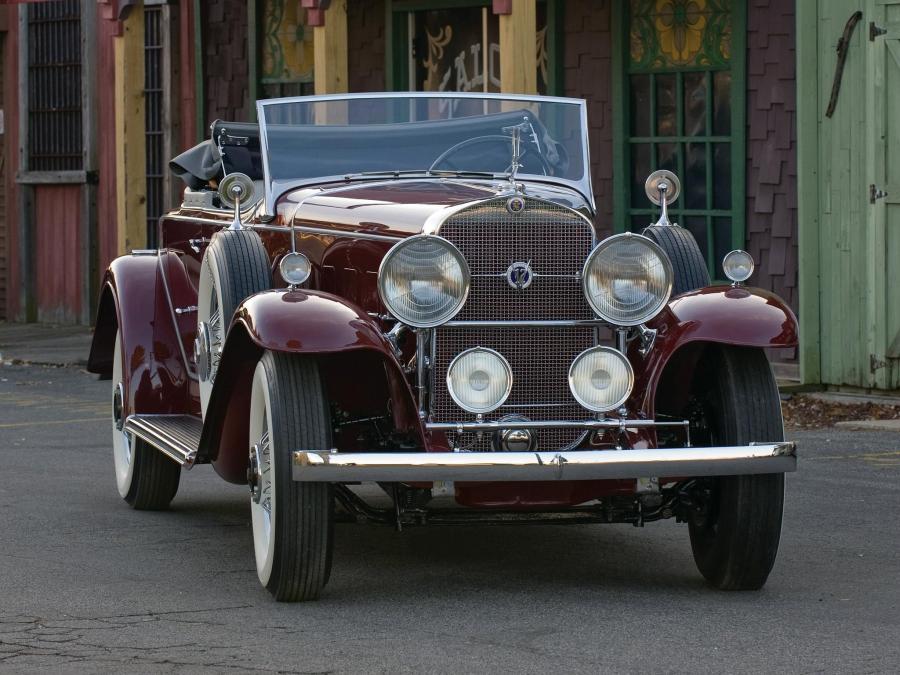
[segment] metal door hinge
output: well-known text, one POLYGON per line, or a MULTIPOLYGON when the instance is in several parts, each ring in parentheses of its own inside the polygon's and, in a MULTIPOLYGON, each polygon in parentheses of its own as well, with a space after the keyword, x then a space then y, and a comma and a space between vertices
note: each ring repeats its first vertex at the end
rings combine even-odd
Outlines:
POLYGON ((870 354, 870 372, 874 374, 878 370, 887 366, 886 360, 881 360, 876 358, 875 354, 870 354))
POLYGON ((870 184, 869 191, 869 200, 870 204, 875 204, 879 200, 884 198, 888 196, 887 192, 879 188, 877 188, 875 184, 870 184))
POLYGON ((874 22, 870 22, 869 27, 869 37, 870 41, 874 41, 876 38, 886 34, 889 31, 886 29, 876 25, 874 22))

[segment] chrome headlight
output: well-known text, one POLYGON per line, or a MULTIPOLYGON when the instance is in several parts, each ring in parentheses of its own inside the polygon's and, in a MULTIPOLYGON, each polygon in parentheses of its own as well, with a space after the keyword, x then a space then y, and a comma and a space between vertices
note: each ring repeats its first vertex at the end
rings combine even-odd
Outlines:
POLYGON ((611 236, 599 244, 588 257, 583 271, 583 286, 586 298, 593 309, 602 319, 614 325, 633 326, 643 323, 655 316, 666 304, 671 294, 673 275, 671 263, 667 255, 656 243, 645 237, 629 233, 611 236))
POLYGON ((725 275, 732 281, 736 283, 743 283, 751 276, 755 268, 754 260, 748 252, 739 249, 732 251, 725 255, 722 264, 725 275))
POLYGON ((494 410, 504 403, 511 391, 513 379, 510 365, 502 355, 491 349, 477 347, 462 352, 455 357, 448 368, 447 383, 449 393, 458 406, 469 412, 476 413, 486 413, 494 410))
POLYGON ((581 353, 572 363, 569 373, 569 385, 574 398, 584 407, 590 410, 600 412, 615 410, 627 400, 631 393, 634 380, 633 370, 627 358, 618 351, 609 347, 600 346, 591 348, 581 353))
POLYGON ((382 301, 393 316, 405 324, 421 328, 430 328, 448 321, 459 311, 465 302, 469 289, 470 274, 467 262, 457 248, 447 240, 435 235, 417 235, 399 242, 386 254, 379 269, 378 290, 382 301))

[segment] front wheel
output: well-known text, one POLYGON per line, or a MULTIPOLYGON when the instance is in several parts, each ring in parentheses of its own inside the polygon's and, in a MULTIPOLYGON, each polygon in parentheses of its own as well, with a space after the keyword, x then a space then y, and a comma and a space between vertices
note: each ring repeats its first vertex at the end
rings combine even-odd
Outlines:
POLYGON ((326 483, 300 483, 292 480, 292 453, 298 449, 326 450, 331 447, 331 420, 316 361, 282 353, 266 352, 256 367, 252 384, 249 429, 251 443, 248 476, 251 493, 251 512, 254 549, 259 580, 278 601, 315 600, 329 579, 333 544, 333 487, 326 483))
MULTIPOLYGON (((776 559, 782 526, 784 495, 784 474, 765 474, 713 478, 706 482, 707 506, 703 515, 688 521, 694 559, 702 575, 714 586, 723 590, 756 590, 764 585, 776 559)), ((745 445, 752 442, 772 442, 784 440, 784 436, 779 394, 769 364, 761 349, 723 347, 717 352, 711 365, 712 381, 702 407, 710 442, 716 445, 745 445)))

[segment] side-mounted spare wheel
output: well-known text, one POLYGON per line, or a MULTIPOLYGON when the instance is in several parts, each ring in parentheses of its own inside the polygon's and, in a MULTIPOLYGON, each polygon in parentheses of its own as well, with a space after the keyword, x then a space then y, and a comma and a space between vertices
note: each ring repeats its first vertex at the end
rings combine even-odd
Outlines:
POLYGON ((329 408, 315 360, 290 354, 266 352, 255 369, 251 393, 249 433, 251 447, 248 468, 254 550, 259 581, 280 601, 315 600, 329 579, 332 560, 334 507, 332 484, 295 482, 292 477, 292 458, 294 450, 302 448, 324 450, 331 448, 331 421, 329 408))
POLYGON ((181 466, 144 441, 134 437, 124 431, 123 426, 127 415, 126 400, 127 384, 123 375, 126 357, 119 332, 117 331, 113 356, 112 383, 112 425, 114 464, 118 490, 123 499, 134 508, 140 510, 159 510, 166 509, 176 494, 180 482, 181 466))
POLYGON ((195 342, 195 354, 200 382, 199 386, 202 410, 205 415, 231 319, 238 305, 249 296, 272 287, 270 259, 257 232, 248 229, 236 230, 225 229, 215 234, 202 259, 198 298, 198 327, 195 342))
MULTIPOLYGON (((764 585, 775 561, 781 534, 784 497, 784 474, 762 474, 713 478, 702 482, 706 495, 704 511, 689 522, 690 538, 695 561, 701 573, 713 585, 724 590, 756 590, 764 585)), ((713 351, 704 393, 698 390, 700 428, 698 440, 713 445, 745 445, 752 442, 771 442, 784 440, 779 393, 767 358, 761 349, 726 346, 713 351)))
POLYGON ((657 243, 667 254, 671 262, 674 274, 672 293, 673 296, 699 289, 710 285, 710 278, 705 258, 691 232, 685 228, 675 225, 653 225, 646 228, 642 234, 657 243))

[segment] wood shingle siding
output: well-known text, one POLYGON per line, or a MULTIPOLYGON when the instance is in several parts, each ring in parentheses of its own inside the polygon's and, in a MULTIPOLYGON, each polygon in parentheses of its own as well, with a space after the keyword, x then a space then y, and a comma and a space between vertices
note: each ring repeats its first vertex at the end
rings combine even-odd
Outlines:
POLYGON ((597 208, 597 221, 603 237, 611 234, 613 229, 613 173, 612 150, 613 140, 612 67, 611 3, 607 0, 568 0, 564 8, 563 33, 563 76, 565 96, 584 98, 588 101, 588 113, 591 171, 597 208))
POLYGON ((249 85, 249 72, 247 18, 247 0, 212 0, 203 3, 205 10, 201 15, 203 43, 203 71, 205 111, 204 135, 208 135, 208 125, 216 119, 235 120, 251 120, 249 85))
MULTIPOLYGON (((772 291, 783 297, 796 312, 798 307, 797 272, 797 167, 795 53, 795 3, 776 0, 751 0, 748 4, 747 31, 747 200, 746 223, 747 247, 757 263, 757 271, 751 281, 755 285, 772 291)), ((795 350, 779 350, 781 358, 796 359, 795 350)))

